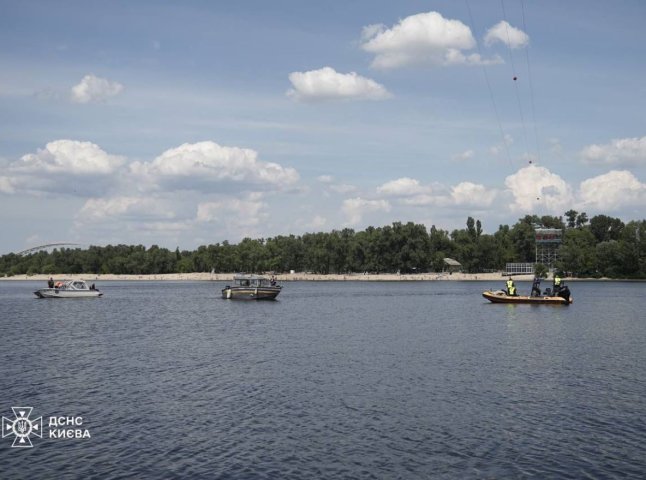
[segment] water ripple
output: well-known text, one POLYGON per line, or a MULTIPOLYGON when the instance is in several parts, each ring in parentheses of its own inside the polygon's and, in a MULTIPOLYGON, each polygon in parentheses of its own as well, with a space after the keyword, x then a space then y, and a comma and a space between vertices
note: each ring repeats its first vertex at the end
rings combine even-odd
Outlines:
POLYGON ((646 324, 641 317, 646 304, 639 284, 576 284, 577 303, 568 308, 492 305, 483 302, 478 282, 288 283, 277 302, 229 302, 216 297, 220 285, 209 283, 105 283, 105 298, 81 302, 38 301, 30 296, 36 284, 3 281, 0 285, 0 325, 3 331, 1 414, 10 417, 12 405, 31 405, 36 415, 81 415, 92 439, 34 439, 34 449, 11 449, 9 437, 0 446, 2 478, 211 478, 240 479, 367 478, 642 478, 646 467, 643 446, 646 439, 645 370, 646 324), (608 287, 624 299, 620 305, 600 301, 608 287))

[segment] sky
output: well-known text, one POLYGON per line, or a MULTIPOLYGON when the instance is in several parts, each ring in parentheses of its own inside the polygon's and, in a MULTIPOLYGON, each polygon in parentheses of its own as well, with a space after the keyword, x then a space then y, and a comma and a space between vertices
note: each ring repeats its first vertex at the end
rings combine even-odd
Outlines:
POLYGON ((176 1, 0 1, 0 254, 45 244, 69 241, 83 245, 138 244, 192 249, 204 244, 349 228, 357 230, 410 221, 447 230, 464 227, 468 216, 480 219, 487 234, 528 214, 561 216, 568 210, 618 217, 625 221, 646 219, 646 1, 509 0, 356 0, 309 2, 300 0, 176 1))

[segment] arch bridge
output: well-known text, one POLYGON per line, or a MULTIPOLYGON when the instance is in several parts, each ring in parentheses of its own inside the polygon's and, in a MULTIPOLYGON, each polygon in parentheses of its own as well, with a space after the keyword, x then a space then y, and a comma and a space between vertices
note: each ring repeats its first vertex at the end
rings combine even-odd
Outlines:
POLYGON ((63 242, 58 243, 54 243, 42 245, 34 247, 18 252, 17 251, 17 255, 24 256, 42 251, 47 251, 55 248, 62 247, 66 247, 81 246, 81 244, 75 243, 63 242))

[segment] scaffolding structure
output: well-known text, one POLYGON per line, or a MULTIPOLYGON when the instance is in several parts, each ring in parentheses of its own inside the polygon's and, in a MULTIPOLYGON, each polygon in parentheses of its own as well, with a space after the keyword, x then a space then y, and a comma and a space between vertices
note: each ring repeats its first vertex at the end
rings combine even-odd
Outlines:
POLYGON ((546 265, 549 269, 554 268, 555 263, 558 259, 558 254, 559 248, 562 242, 562 229, 539 228, 535 228, 536 261, 536 263, 540 263, 546 265))
POLYGON ((503 273, 505 276, 534 274, 534 263, 506 263, 506 267, 503 273))

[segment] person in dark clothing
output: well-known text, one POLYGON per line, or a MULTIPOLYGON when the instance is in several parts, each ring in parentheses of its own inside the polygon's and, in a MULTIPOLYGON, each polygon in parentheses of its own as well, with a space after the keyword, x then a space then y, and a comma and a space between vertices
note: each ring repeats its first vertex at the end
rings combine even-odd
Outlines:
POLYGON ((533 282, 531 294, 532 297, 536 297, 541 295, 541 291, 540 286, 541 281, 540 277, 536 276, 535 275, 533 282))
POLYGON ((48 288, 54 288, 54 282, 52 277, 50 277, 50 279, 48 281, 48 288))

